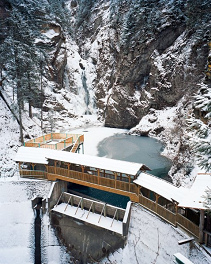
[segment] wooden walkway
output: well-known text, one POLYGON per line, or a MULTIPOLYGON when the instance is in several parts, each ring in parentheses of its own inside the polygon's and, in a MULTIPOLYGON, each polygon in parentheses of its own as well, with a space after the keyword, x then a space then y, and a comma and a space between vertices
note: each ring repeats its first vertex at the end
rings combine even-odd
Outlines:
POLYGON ((195 224, 185 217, 183 208, 178 207, 178 203, 172 200, 171 201, 166 198, 159 195, 153 191, 135 183, 138 176, 141 172, 149 169, 143 164, 130 163, 111 160, 97 157, 91 158, 86 155, 74 154, 69 155, 67 151, 55 152, 48 152, 48 156, 42 148, 56 150, 67 150, 75 153, 84 142, 84 135, 57 133, 50 133, 26 142, 23 146, 30 147, 40 148, 38 149, 34 149, 34 154, 31 148, 24 148, 25 157, 21 151, 19 158, 15 160, 19 163, 19 169, 21 177, 43 179, 54 181, 59 180, 73 183, 125 196, 129 197, 132 202, 140 203, 143 207, 152 212, 173 225, 182 227, 188 232, 198 238, 199 238, 199 226, 195 224), (52 157, 49 153, 53 153, 52 157), (37 156, 40 158, 37 160, 37 156))
POLYGON ((164 206, 159 204, 157 197, 155 201, 154 201, 149 198, 142 195, 140 191, 140 187, 135 184, 131 182, 125 182, 115 179, 105 178, 99 175, 92 175, 84 172, 80 172, 52 166, 47 166, 47 172, 40 171, 22 170, 20 171, 21 177, 45 179, 53 181, 57 180, 61 180, 78 184, 85 186, 94 188, 105 191, 122 195, 129 197, 131 201, 139 203, 145 208, 150 211, 154 213, 166 221, 175 226, 179 226, 186 230, 189 233, 193 235, 197 238, 199 237, 199 226, 195 224, 181 214, 179 208, 174 204, 170 200, 169 203, 164 206))

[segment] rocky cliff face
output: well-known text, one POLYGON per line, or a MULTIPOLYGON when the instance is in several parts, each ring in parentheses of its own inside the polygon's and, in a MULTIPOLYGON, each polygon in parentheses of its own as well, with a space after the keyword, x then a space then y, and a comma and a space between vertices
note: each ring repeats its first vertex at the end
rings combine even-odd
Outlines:
MULTIPOLYGON (((31 2, 24 5, 21 0, 18 6, 21 12, 20 3, 34 19, 39 19, 39 26, 35 41, 37 47, 43 47, 46 60, 46 78, 50 81, 51 91, 44 92, 44 112, 53 111, 57 119, 62 113, 69 117, 73 116, 98 113, 99 118, 105 120, 105 126, 124 128, 130 128, 136 125, 152 108, 156 110, 162 109, 168 106, 174 106, 184 96, 192 96, 198 89, 196 85, 204 78, 209 50, 208 45, 210 37, 209 19, 210 1, 189 1, 184 0, 176 1, 165 0, 161 1, 104 0, 99 1, 72 0, 59 3, 52 0, 48 2, 39 3, 37 9, 31 2), (39 6, 43 5, 42 12, 39 6)), ((0 14, 2 18, 7 17, 14 7, 13 1, 0 1, 1 10, 0 14)), ((48 118, 46 113, 46 123, 48 118)))
POLYGON ((90 1, 88 8, 85 1, 77 1, 77 5, 71 7, 72 14, 75 18, 74 26, 76 43, 80 48, 80 54, 85 60, 91 58, 95 67, 96 75, 92 83, 95 93, 97 105, 101 114, 105 119, 106 126, 130 128, 136 124, 148 112, 150 108, 159 109, 169 106, 173 106, 185 95, 191 95, 197 90, 196 85, 204 76, 208 53, 209 27, 209 1, 204 1, 197 3, 193 1, 96 1, 90 1))

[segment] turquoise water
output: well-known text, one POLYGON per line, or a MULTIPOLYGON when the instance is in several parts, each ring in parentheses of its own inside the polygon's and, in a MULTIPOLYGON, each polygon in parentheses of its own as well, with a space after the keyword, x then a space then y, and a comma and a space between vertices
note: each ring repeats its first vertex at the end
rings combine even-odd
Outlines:
MULTIPOLYGON (((151 174, 169 181, 168 172, 171 166, 171 162, 166 158, 160 155, 162 151, 163 147, 162 143, 155 139, 147 137, 142 137, 130 135, 122 134, 116 134, 116 135, 106 138, 98 144, 98 156, 127 161, 141 163, 146 165, 152 170, 147 172, 151 174)), ((94 198, 119 207, 126 208, 127 203, 130 198, 123 196, 102 191, 95 189, 81 186, 77 185, 74 185, 74 190, 94 198)))
POLYGON ((116 159, 133 162, 141 163, 147 165, 151 169, 150 173, 158 177, 168 179, 168 172, 171 166, 171 162, 167 158, 160 155, 163 149, 162 143, 155 139, 147 137, 143 137, 123 134, 117 134, 113 136, 106 138, 98 144, 98 156, 102 157, 105 156, 108 158, 116 159))

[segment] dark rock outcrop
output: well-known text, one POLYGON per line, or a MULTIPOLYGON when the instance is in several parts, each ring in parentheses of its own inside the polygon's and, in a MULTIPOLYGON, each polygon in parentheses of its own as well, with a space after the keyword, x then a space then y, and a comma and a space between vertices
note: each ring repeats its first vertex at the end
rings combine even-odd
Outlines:
POLYGON ((102 1, 101 3, 90 1, 89 8, 85 8, 84 1, 78 1, 78 6, 76 10, 76 32, 75 38, 82 54, 86 54, 86 58, 92 55, 85 45, 87 40, 91 38, 91 45, 95 40, 98 51, 98 56, 95 61, 97 75, 94 81, 94 86, 96 90, 97 105, 105 119, 106 126, 128 128, 133 126, 148 112, 150 108, 161 109, 168 106, 173 106, 186 94, 192 95, 197 90, 196 85, 203 77, 208 53, 209 27, 209 2, 205 8, 206 0, 197 4, 193 1, 172 1, 166 1, 161 3, 157 1, 124 1, 112 2, 102 1))

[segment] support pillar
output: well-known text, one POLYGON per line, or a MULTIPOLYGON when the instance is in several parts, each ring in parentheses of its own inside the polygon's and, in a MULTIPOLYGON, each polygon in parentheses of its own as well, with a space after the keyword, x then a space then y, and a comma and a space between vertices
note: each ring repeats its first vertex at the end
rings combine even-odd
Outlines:
POLYGON ((72 164, 68 163, 68 177, 70 177, 71 173, 71 165, 72 164))
POLYGON ((140 193, 140 188, 141 188, 138 184, 137 187, 137 193, 138 197, 140 193))
POLYGON ((160 194, 159 196, 156 192, 155 194, 156 200, 156 211, 157 213, 158 204, 158 200, 160 196, 160 194))
POLYGON ((117 182, 117 173, 115 171, 115 190, 116 188, 117 184, 116 180, 117 182))
POLYGON ((100 171, 101 170, 97 169, 98 177, 98 185, 100 185, 100 171))
POLYGON ((204 223, 204 211, 202 208, 200 211, 200 216, 199 231, 199 243, 201 243, 202 245, 203 241, 203 237, 204 223))
POLYGON ((82 172, 82 178, 84 182, 84 166, 83 165, 81 166, 82 172))
POLYGON ((57 161, 54 161, 54 174, 56 174, 56 171, 57 161))

